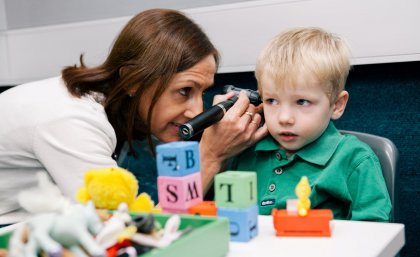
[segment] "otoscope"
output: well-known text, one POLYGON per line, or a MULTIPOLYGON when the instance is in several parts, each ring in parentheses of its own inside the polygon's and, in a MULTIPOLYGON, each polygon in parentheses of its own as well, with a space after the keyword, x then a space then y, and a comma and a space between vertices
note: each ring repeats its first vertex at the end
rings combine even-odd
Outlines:
POLYGON ((243 90, 245 91, 251 103, 255 105, 259 105, 261 103, 261 99, 257 91, 235 87, 232 85, 226 85, 223 89, 223 93, 234 91, 236 95, 225 101, 220 102, 213 106, 207 110, 199 114, 185 124, 181 125, 178 132, 180 136, 183 140, 187 140, 196 135, 208 127, 222 119, 227 110, 231 108, 237 100, 239 92, 243 90))

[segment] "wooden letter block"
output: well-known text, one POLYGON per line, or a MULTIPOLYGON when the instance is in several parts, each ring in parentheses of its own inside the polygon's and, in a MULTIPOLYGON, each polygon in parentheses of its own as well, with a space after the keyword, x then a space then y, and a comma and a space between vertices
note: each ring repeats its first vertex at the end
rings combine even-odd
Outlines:
POLYGON ((172 177, 158 176, 158 196, 160 205, 162 209, 177 210, 185 210, 185 213, 192 206, 202 201, 203 196, 202 192, 201 175, 200 173, 193 173, 193 174, 181 177, 172 177))
POLYGON ((326 209, 309 209, 307 216, 300 216, 296 214, 292 214, 286 210, 273 209, 272 214, 274 223, 274 227, 276 231, 276 236, 296 236, 327 237, 331 236, 330 222, 333 218, 332 210, 326 209))
POLYGON ((226 217, 229 219, 230 227, 230 240, 232 241, 247 242, 258 235, 258 205, 253 205, 247 208, 217 208, 217 216, 222 217, 226 217))
POLYGON ((226 208, 246 208, 252 205, 256 204, 257 200, 256 185, 257 181, 255 172, 233 171, 226 171, 228 172, 221 173, 215 176, 215 181, 214 185, 215 191, 215 196, 216 206, 226 208))
POLYGON ((157 155, 156 160, 157 166, 158 176, 174 176, 178 177, 192 174, 193 173, 198 173, 200 170, 200 161, 199 146, 198 142, 190 141, 192 142, 173 142, 160 145, 156 146, 156 151, 157 155))
POLYGON ((188 209, 188 213, 193 215, 208 216, 216 216, 217 214, 217 210, 216 205, 214 201, 204 201, 202 202, 197 204, 193 206, 188 209))

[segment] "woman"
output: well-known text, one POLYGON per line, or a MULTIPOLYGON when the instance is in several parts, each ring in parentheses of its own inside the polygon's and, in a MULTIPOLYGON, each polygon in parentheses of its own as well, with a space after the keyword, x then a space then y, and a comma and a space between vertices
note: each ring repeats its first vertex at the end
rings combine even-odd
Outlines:
MULTIPOLYGON (((65 67, 62 72, 63 76, 17 86, 0 95, 0 120, 5 124, 0 127, 0 171, 3 183, 0 187, 0 214, 16 209, 16 192, 35 183, 34 171, 47 171, 65 195, 73 198, 75 192, 83 183, 84 172, 93 168, 116 166, 113 154, 126 140, 131 147, 133 140, 147 139, 152 144, 152 137, 162 142, 180 141, 177 128, 203 110, 203 92, 212 85, 219 60, 218 52, 200 28, 192 21, 179 12, 171 10, 153 9, 141 13, 132 18, 118 36, 105 62, 97 67, 86 67, 81 56, 79 66, 65 67)), ((225 160, 262 138, 267 133, 266 128, 256 130, 262 118, 258 115, 246 115, 256 110, 242 93, 237 102, 219 123, 206 130, 203 134, 200 145, 203 185, 207 188, 215 174, 220 170, 225 160)), ((215 102, 225 100, 233 95, 215 96, 215 102)))

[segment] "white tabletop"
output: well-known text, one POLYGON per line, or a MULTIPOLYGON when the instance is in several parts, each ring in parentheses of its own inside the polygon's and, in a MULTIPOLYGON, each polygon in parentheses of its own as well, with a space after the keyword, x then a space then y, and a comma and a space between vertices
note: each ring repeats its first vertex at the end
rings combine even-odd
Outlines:
POLYGON ((334 257, 359 256, 357 257, 384 256, 395 256, 405 244, 404 225, 395 223, 364 222, 358 221, 350 221, 332 220, 332 237, 276 237, 271 216, 259 216, 259 229, 258 236, 246 243, 240 242, 231 242, 229 251, 226 257, 269 257, 273 256, 290 257, 307 257, 311 256, 334 257))

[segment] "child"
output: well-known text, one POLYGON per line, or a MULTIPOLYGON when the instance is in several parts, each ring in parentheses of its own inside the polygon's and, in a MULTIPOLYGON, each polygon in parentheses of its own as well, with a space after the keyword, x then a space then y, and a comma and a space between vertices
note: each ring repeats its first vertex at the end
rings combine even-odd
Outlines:
POLYGON ((378 158, 368 146, 353 136, 340 134, 331 121, 341 117, 348 101, 349 95, 344 86, 350 67, 350 55, 348 47, 343 40, 334 35, 317 28, 299 28, 289 30, 275 37, 259 56, 256 66, 256 74, 259 92, 262 98, 265 120, 270 134, 255 145, 234 159, 231 168, 237 170, 255 171, 257 175, 259 213, 268 215, 273 208, 286 209, 286 199, 296 198, 295 187, 303 175, 308 177, 312 190, 310 197, 312 209, 332 209, 335 219, 381 221, 390 221, 391 203, 378 158))

